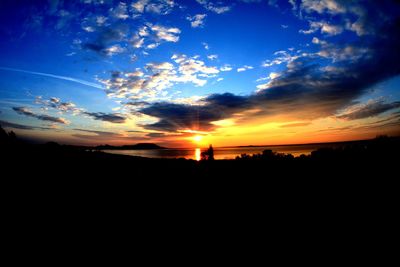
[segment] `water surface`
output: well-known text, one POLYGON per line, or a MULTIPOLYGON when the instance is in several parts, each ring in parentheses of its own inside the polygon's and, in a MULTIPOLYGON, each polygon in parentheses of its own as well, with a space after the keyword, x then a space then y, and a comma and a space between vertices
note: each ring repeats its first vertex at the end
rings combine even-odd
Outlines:
MULTIPOLYGON (((288 154, 292 154, 294 156, 299 156, 302 154, 308 155, 313 151, 319 148, 330 147, 336 147, 342 144, 307 144, 305 145, 292 145, 272 146, 250 147, 236 147, 214 148, 214 155, 215 159, 233 159, 242 154, 248 154, 250 155, 260 153, 265 150, 269 149, 275 152, 288 154)), ((198 148, 193 148, 189 149, 172 149, 150 150, 104 150, 104 152, 116 154, 145 157, 152 158, 183 158, 196 160, 200 160, 200 153, 206 150, 206 148, 202 149, 198 148)))

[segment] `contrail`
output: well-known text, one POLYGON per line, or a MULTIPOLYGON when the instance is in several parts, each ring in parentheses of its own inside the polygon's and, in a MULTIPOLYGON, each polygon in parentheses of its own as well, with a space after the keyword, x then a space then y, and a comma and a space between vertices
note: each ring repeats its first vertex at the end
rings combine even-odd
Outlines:
POLYGON ((42 76, 49 77, 57 79, 69 81, 96 88, 100 89, 104 89, 101 85, 83 80, 77 79, 70 77, 56 75, 45 73, 30 71, 18 69, 4 67, 0 67, 0 70, 11 71, 16 72, 25 73, 29 74, 42 76))

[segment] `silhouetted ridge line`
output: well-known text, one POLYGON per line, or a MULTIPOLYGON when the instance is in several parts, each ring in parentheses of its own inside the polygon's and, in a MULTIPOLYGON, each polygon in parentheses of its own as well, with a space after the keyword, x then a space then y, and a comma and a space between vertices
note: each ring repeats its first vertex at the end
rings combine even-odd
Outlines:
POLYGON ((139 144, 131 145, 115 146, 107 145, 103 145, 95 147, 96 149, 101 150, 142 150, 161 149, 166 149, 166 148, 153 143, 137 143, 139 144))

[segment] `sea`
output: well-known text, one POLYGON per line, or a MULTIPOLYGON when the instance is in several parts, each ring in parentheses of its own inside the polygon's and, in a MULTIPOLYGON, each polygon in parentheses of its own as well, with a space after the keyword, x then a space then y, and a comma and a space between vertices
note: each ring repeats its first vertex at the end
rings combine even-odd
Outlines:
MULTIPOLYGON (((320 148, 329 148, 342 146, 346 143, 322 143, 320 144, 287 145, 261 146, 230 147, 214 147, 214 158, 219 160, 226 159, 234 159, 242 154, 246 154, 251 155, 261 153, 265 150, 270 150, 279 153, 291 154, 296 157, 302 154, 309 155, 311 152, 320 148)), ((183 158, 187 159, 200 160, 201 152, 207 150, 207 148, 182 148, 178 149, 166 149, 144 150, 103 150, 103 152, 115 154, 134 156, 153 158, 183 158)))

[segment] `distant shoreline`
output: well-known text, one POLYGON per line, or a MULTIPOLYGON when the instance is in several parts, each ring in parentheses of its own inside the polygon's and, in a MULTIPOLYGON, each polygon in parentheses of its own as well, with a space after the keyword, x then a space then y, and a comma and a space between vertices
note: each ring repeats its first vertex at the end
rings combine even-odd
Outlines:
MULTIPOLYGON (((369 139, 353 140, 331 142, 319 142, 309 143, 287 144, 261 145, 254 145, 232 146, 214 146, 214 149, 237 148, 249 148, 270 147, 280 147, 301 146, 324 145, 338 145, 342 144, 344 145, 353 143, 357 143, 366 142, 374 140, 374 138, 369 139)), ((141 147, 142 144, 130 145, 117 146, 107 145, 102 145, 96 146, 91 148, 98 150, 162 150, 191 150, 197 148, 203 148, 198 146, 196 147, 184 147, 180 148, 172 147, 164 147, 151 143, 144 143, 150 145, 154 145, 154 147, 141 147)))
MULTIPOLYGON (((361 140, 341 142, 315 143, 290 145, 253 146, 242 146, 220 147, 214 147, 214 160, 227 160, 234 159, 243 155, 250 155, 261 154, 267 151, 284 155, 291 155, 295 157, 308 156, 312 154, 312 152, 322 149, 341 149, 347 147, 355 147, 368 145, 374 142, 374 139, 369 140, 361 140)), ((119 154, 131 156, 139 156, 147 158, 175 158, 198 159, 199 155, 206 148, 167 148, 163 149, 105 149, 99 151, 112 154, 119 154)))

